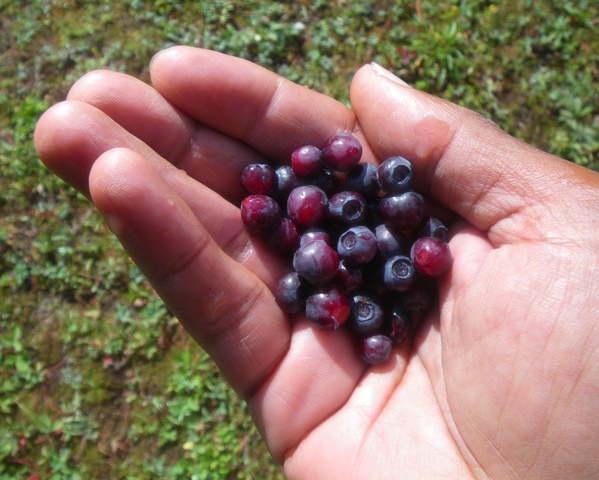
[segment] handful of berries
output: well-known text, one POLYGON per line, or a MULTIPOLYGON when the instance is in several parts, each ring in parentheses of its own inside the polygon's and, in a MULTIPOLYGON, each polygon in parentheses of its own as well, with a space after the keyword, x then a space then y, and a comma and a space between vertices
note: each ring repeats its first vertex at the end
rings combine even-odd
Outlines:
POLYGON ((368 364, 384 363, 389 357, 392 347, 406 341, 429 306, 435 292, 435 284, 431 279, 446 272, 451 267, 452 257, 447 242, 448 230, 439 218, 425 214, 425 198, 412 188, 413 166, 408 160, 400 156, 390 157, 378 166, 360 161, 363 147, 354 136, 348 133, 340 133, 330 138, 321 148, 311 145, 301 147, 292 152, 290 164, 274 168, 266 164, 250 164, 242 170, 241 181, 248 194, 241 203, 241 219, 249 231, 262 237, 274 251, 290 257, 293 271, 279 280, 274 293, 278 306, 289 314, 304 312, 312 327, 327 330, 348 328, 356 335, 358 355, 368 364))

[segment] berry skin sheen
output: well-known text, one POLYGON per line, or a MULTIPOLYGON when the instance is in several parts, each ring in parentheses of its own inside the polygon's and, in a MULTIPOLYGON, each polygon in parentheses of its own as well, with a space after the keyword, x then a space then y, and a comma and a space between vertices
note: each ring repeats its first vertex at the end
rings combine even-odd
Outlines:
POLYGON ((442 240, 436 237, 422 237, 414 242, 411 249, 411 257, 415 267, 420 272, 425 275, 433 277, 441 275, 450 269, 453 259, 448 244, 442 240))
POLYGON ((293 257, 293 266, 296 272, 304 279, 313 285, 321 285, 331 281, 337 275, 339 263, 339 257, 336 251, 323 240, 317 240, 307 243, 299 247, 293 257))
POLYGON ((249 195, 243 199, 241 206, 241 217, 243 222, 247 229, 253 233, 261 234, 265 234, 278 226, 281 220, 281 209, 275 200, 268 196, 264 195, 249 195))
POLYGON ((298 225, 304 227, 314 227, 323 223, 326 219, 328 215, 328 198, 325 192, 316 186, 308 185, 298 187, 291 191, 287 200, 287 211, 290 218, 298 225))
POLYGON ((330 138, 324 145, 321 152, 326 164, 330 166, 333 170, 340 172, 348 172, 358 163, 362 155, 362 147, 360 143, 352 134, 346 133, 340 133, 330 138))
POLYGON ((306 316, 311 325, 317 329, 328 330, 336 330, 342 326, 348 320, 350 313, 350 307, 349 300, 345 293, 338 287, 333 285, 327 285, 316 290, 313 294, 309 296, 306 302, 306 316))

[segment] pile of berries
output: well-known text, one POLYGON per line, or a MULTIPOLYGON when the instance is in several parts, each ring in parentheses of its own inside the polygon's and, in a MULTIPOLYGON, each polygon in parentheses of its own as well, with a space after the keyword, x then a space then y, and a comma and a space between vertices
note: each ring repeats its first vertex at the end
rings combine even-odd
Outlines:
POLYGON ((301 147, 292 152, 290 164, 274 168, 266 164, 250 164, 242 170, 241 181, 248 194, 241 203, 241 219, 250 232, 262 236, 272 250, 291 258, 293 271, 279 280, 274 293, 278 305, 289 314, 304 312, 312 327, 327 330, 348 328, 356 335, 358 355, 368 364, 380 364, 388 359, 393 345, 399 345, 407 339, 433 298, 435 285, 431 279, 446 272, 453 263, 447 241, 448 230, 439 218, 425 214, 425 198, 412 188, 413 165, 401 156, 390 157, 378 166, 361 161, 362 146, 354 136, 348 133, 339 133, 328 140, 321 148, 311 145, 301 147))

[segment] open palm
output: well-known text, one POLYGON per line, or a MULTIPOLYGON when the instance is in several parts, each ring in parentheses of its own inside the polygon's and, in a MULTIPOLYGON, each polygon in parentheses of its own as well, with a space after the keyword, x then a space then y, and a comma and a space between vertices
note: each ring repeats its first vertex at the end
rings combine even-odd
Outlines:
POLYGON ((355 76, 351 90, 352 108, 292 83, 248 62, 201 49, 178 47, 160 53, 151 64, 152 88, 130 77, 108 71, 89 73, 72 88, 67 101, 53 107, 41 119, 36 132, 36 147, 45 165, 91 198, 121 242, 192 336, 211 354, 233 387, 247 399, 250 410, 275 459, 284 463, 288 478, 324 479, 377 478, 599 478, 599 175, 518 142, 475 114, 408 87, 377 66, 365 66, 355 76), (439 304, 425 321, 413 342, 398 349, 387 363, 367 369, 356 356, 350 338, 341 331, 334 333, 312 330, 304 319, 291 322, 278 308, 270 291, 288 265, 249 237, 241 223, 238 206, 243 194, 238 178, 242 167, 251 162, 287 160, 292 150, 304 144, 320 145, 337 131, 352 131, 363 142, 365 160, 374 162, 399 153, 415 163, 418 188, 456 214, 450 243, 454 257, 453 269, 441 281, 439 304))

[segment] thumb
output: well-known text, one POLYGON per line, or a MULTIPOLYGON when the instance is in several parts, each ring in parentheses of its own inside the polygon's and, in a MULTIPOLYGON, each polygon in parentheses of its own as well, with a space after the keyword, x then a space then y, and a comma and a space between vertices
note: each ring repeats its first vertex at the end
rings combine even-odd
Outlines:
POLYGON ((473 112, 412 88, 380 66, 371 64, 361 68, 354 77, 351 87, 351 103, 360 126, 374 151, 382 159, 395 155, 402 155, 414 163, 418 188, 431 197, 447 206, 478 228, 489 233, 489 238, 496 244, 507 243, 530 235, 530 219, 537 221, 540 216, 549 221, 551 215, 538 215, 539 207, 562 207, 565 202, 558 200, 561 192, 573 195, 597 188, 599 175, 589 170, 536 149, 508 135, 490 121, 473 112), (576 184, 587 188, 572 189, 576 184))

